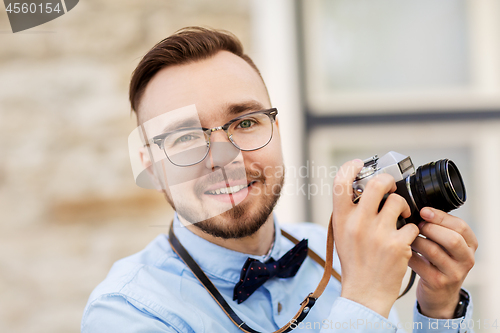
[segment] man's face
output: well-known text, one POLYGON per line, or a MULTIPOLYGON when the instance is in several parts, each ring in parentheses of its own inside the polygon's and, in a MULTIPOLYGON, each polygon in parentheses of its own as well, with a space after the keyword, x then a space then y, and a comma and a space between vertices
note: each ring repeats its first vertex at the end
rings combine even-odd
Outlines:
MULTIPOLYGON (((175 186, 176 190, 172 192, 172 176, 164 189, 167 199, 180 216, 202 230, 214 236, 226 238, 237 238, 251 235, 261 227, 268 218, 278 198, 283 182, 283 165, 278 125, 274 123, 272 140, 263 148, 253 151, 239 151, 231 145, 225 132, 221 130, 211 133, 211 152, 200 164, 188 168, 201 175, 175 186), (236 150, 230 163, 218 161, 221 151, 229 152, 236 150), (236 185, 243 189, 231 195, 217 190, 226 189, 229 178, 229 186, 236 185), (224 180, 220 171, 222 167, 228 179, 224 180), (233 203, 232 209, 227 209, 229 203, 233 203)), ((176 119, 179 108, 195 105, 201 127, 210 128, 221 126, 236 117, 252 112, 271 108, 267 92, 261 79, 254 69, 241 58, 229 52, 221 51, 211 58, 187 64, 169 67, 162 70, 155 75, 146 88, 139 107, 140 123, 147 123, 151 120, 168 117, 170 112, 176 119)), ((187 169, 170 165, 166 168, 174 172, 186 173, 187 169)))

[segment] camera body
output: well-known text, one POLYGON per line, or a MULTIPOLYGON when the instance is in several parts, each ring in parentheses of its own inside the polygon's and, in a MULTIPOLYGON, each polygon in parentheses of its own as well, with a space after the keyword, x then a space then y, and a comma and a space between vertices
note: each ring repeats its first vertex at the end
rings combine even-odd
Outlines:
MULTIPOLYGON (((380 158, 376 155, 364 161, 364 166, 355 179, 353 183, 353 202, 358 203, 367 184, 372 178, 379 174, 387 173, 394 177, 397 188, 395 193, 402 196, 407 202, 410 207, 411 212, 411 216, 405 219, 400 216, 396 224, 398 229, 407 223, 413 223, 417 224, 422 220, 420 216, 420 211, 424 206, 433 207, 448 212, 461 206, 466 201, 466 195, 464 183, 456 165, 451 160, 445 159, 436 161, 421 166, 416 170, 410 157, 393 151, 391 151, 380 158)), ((379 209, 381 209, 388 195, 387 193, 380 205, 379 209)))

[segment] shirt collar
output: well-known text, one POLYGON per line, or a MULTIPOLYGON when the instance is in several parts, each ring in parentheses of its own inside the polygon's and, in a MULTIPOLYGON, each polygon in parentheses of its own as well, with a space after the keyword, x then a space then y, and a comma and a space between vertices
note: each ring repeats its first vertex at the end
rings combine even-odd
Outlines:
POLYGON ((187 228, 182 225, 176 213, 174 217, 173 226, 175 234, 183 246, 195 261, 207 275, 225 280, 232 283, 237 283, 240 278, 240 272, 248 257, 259 260, 263 262, 272 256, 275 260, 279 259, 281 250, 281 230, 277 222, 276 216, 273 214, 275 236, 273 245, 269 254, 263 255, 251 255, 231 250, 212 243, 194 234, 187 228))

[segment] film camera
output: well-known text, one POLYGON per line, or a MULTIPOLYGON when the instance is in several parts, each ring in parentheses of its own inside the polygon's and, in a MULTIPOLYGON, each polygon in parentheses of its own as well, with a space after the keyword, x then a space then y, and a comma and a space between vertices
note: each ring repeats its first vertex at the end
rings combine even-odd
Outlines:
MULTIPOLYGON (((443 211, 448 212, 461 206, 466 200, 466 193, 464 184, 459 171, 455 163, 448 159, 444 159, 429 163, 422 166, 418 167, 416 171, 410 157, 391 151, 380 158, 376 155, 364 161, 364 166, 355 179, 353 186, 354 193, 353 202, 357 203, 360 199, 366 185, 371 178, 378 174, 385 173, 392 175, 395 179, 397 188, 395 193, 401 195, 407 202, 411 210, 411 216, 405 219, 400 216, 397 223, 398 229, 407 223, 413 223, 417 224, 422 220, 419 213, 422 208, 427 206, 439 209, 443 211)), ((381 208, 388 193, 379 207, 381 208)))

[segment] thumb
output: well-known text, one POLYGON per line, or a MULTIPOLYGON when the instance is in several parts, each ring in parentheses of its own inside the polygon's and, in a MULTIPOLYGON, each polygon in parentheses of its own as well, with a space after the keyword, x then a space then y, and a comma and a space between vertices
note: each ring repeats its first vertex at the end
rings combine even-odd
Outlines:
POLYGON ((406 244, 411 245, 416 238, 419 234, 419 230, 418 226, 413 223, 408 223, 398 230, 399 236, 400 238, 401 236, 403 240, 404 239, 406 244))
POLYGON ((357 159, 347 162, 342 165, 334 179, 333 190, 333 203, 334 211, 346 209, 354 205, 352 201, 353 199, 353 190, 352 186, 355 178, 362 168, 364 164, 362 160, 357 159))

